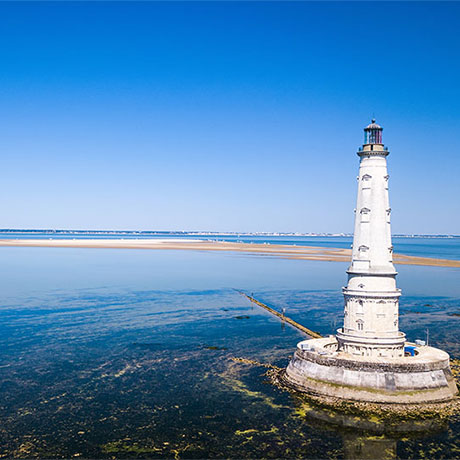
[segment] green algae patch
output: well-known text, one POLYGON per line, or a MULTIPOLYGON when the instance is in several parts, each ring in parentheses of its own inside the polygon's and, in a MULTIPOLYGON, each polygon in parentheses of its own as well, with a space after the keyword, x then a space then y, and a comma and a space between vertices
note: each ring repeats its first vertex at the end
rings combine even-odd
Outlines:
POLYGON ((136 442, 132 443, 128 443, 124 440, 119 441, 111 442, 101 445, 102 452, 107 453, 132 453, 136 454, 147 453, 158 453, 163 451, 163 449, 153 446, 143 446, 136 442))
POLYGON ((246 430, 237 430, 235 431, 235 435, 239 436, 244 435, 253 434, 251 433, 256 433, 259 431, 255 429, 248 429, 246 430))
POLYGON ((235 431, 235 435, 240 436, 245 436, 249 434, 260 434, 264 435, 277 433, 280 430, 276 427, 274 426, 269 430, 260 430, 252 429, 242 430, 237 430, 235 431))
POLYGON ((231 363, 225 372, 221 373, 220 376, 224 385, 229 389, 235 392, 237 392, 266 405, 274 409, 282 409, 284 406, 275 403, 273 398, 260 391, 251 390, 240 378, 240 373, 238 364, 246 364, 271 368, 275 366, 261 364, 256 361, 249 360, 242 358, 230 358, 231 363))
POLYGON ((250 390, 240 379, 224 377, 224 384, 230 389, 236 392, 238 392, 248 397, 266 405, 274 409, 280 409, 284 407, 284 406, 275 403, 273 399, 261 392, 250 390))
POLYGON ((184 442, 183 444, 179 443, 179 445, 171 445, 172 443, 166 441, 157 446, 155 445, 143 445, 139 442, 127 442, 130 441, 125 439, 120 441, 109 442, 100 446, 102 453, 112 455, 129 455, 129 458, 136 457, 148 458, 152 457, 165 456, 169 458, 180 459, 185 452, 192 450, 196 452, 204 450, 201 446, 184 442))
POLYGON ((234 362, 254 366, 263 367, 276 370, 281 371, 282 369, 276 366, 269 364, 265 363, 261 363, 257 361, 249 359, 236 357, 231 357, 230 359, 234 362))

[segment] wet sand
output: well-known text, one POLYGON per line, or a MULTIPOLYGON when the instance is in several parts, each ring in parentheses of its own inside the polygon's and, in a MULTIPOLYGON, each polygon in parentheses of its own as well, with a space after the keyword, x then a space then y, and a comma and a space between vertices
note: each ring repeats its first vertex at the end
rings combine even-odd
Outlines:
MULTIPOLYGON (((245 243, 194 240, 172 239, 77 239, 73 240, 67 239, 51 239, 47 240, 41 239, 2 239, 0 243, 0 247, 44 247, 69 248, 145 249, 214 251, 222 251, 239 252, 256 255, 271 256, 290 259, 346 262, 350 261, 351 249, 315 247, 311 246, 295 246, 289 245, 245 243)), ((449 267, 460 267, 460 260, 454 260, 422 257, 394 254, 394 264, 449 267)))

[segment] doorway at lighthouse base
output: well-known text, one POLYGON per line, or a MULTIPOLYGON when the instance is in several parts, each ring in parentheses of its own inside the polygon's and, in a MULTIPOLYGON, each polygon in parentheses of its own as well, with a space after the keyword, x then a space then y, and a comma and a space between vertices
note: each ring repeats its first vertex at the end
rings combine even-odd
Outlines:
POLYGON ((450 368, 448 354, 439 349, 427 346, 417 346, 407 343, 416 352, 409 356, 390 358, 355 356, 338 350, 338 343, 335 335, 326 338, 306 340, 298 343, 296 351, 285 372, 284 379, 289 385, 302 392, 354 401, 381 403, 406 404, 420 404, 453 400, 458 391, 450 368))

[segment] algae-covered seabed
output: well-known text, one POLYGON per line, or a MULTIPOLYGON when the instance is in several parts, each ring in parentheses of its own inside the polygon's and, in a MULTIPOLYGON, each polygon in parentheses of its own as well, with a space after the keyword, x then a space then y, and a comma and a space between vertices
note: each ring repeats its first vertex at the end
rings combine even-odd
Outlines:
MULTIPOLYGON (((91 266, 85 258, 60 267, 79 279, 64 283, 58 274, 59 289, 26 285, 5 296, 0 312, 0 457, 165 458, 452 458, 460 457, 460 420, 454 417, 424 432, 368 431, 353 416, 340 425, 334 425, 334 417, 312 408, 308 402, 270 384, 265 374, 267 367, 247 364, 231 358, 243 358, 256 362, 284 367, 298 340, 303 337, 298 331, 282 324, 229 287, 146 289, 148 283, 156 287, 155 277, 161 270, 143 282, 119 282, 115 285, 103 285, 110 277, 100 265, 91 266), (91 273, 91 283, 82 273, 85 266, 91 273)), ((280 267, 274 260, 222 259, 221 285, 225 285, 227 263, 231 260, 231 270, 249 264, 252 269, 266 267, 267 286, 254 276, 254 296, 276 308, 285 307, 290 317, 321 333, 328 333, 341 323, 342 298, 339 289, 297 289, 296 285, 310 285, 308 273, 316 264, 286 261, 280 267), (282 280, 293 272, 305 269, 305 280, 298 279, 290 286, 282 280)), ((429 326, 433 343, 446 349, 455 357, 460 357, 458 334, 460 304, 459 297, 429 297, 425 296, 404 296, 401 311, 401 326, 411 338, 422 337, 429 326)), ((242 277, 251 276, 249 272, 239 274, 244 289, 251 284, 242 277)), ((116 267, 127 274, 137 264, 116 267)), ((179 275, 178 286, 191 284, 179 275)), ((197 259, 205 264, 206 255, 197 259)))

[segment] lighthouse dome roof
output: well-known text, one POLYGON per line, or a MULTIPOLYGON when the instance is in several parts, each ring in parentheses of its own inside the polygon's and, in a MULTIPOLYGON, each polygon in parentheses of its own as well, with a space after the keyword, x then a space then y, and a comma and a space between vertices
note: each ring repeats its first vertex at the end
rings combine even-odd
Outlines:
POLYGON ((372 119, 370 124, 364 128, 366 131, 369 130, 373 130, 377 129, 378 130, 382 130, 383 128, 375 122, 377 120, 373 119, 372 119))

